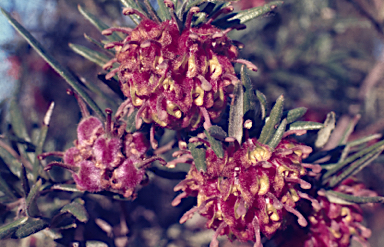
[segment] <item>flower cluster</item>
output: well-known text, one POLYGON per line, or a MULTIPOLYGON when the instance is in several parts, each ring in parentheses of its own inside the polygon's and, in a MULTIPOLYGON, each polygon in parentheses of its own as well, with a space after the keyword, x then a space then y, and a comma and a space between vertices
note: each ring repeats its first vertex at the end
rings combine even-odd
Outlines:
MULTIPOLYGON (((138 117, 148 123, 155 122, 160 126, 175 129, 195 129, 200 126, 204 119, 208 122, 218 120, 226 106, 227 96, 231 93, 233 85, 237 80, 232 63, 237 62, 243 62, 255 69, 249 62, 238 59, 238 47, 226 35, 232 28, 223 31, 210 24, 215 17, 197 27, 190 27, 193 14, 199 12, 199 8, 195 7, 189 10, 188 16, 183 31, 179 27, 175 18, 160 23, 150 19, 136 10, 129 8, 124 9, 123 13, 127 15, 136 14, 143 19, 135 29, 121 28, 112 28, 105 30, 102 34, 110 35, 114 31, 120 31, 128 35, 123 41, 106 44, 107 49, 116 48, 116 57, 105 65, 105 69, 111 68, 115 62, 119 63, 119 67, 111 71, 106 78, 110 78, 117 73, 121 88, 125 96, 131 99, 133 106, 139 108, 138 117)), ((232 11, 233 7, 226 7, 221 12, 232 11)))
MULTIPOLYGON (((254 139, 248 139, 238 150, 227 150, 223 159, 219 159, 210 147, 206 152, 207 172, 198 171, 193 164, 185 180, 176 185, 175 189, 184 191, 173 201, 173 205, 179 204, 181 199, 190 196, 197 196, 198 203, 196 207, 185 214, 179 222, 185 222, 196 211, 208 219, 207 227, 216 229, 216 235, 228 235, 235 239, 246 241, 251 240, 256 242, 255 246, 260 246, 260 231, 267 237, 271 237, 281 225, 285 214, 289 212, 297 216, 299 225, 306 226, 307 222, 304 218, 295 208, 296 203, 301 197, 308 198, 306 194, 298 192, 298 183, 303 189, 308 189, 312 186, 301 178, 306 174, 305 165, 301 161, 313 150, 309 147, 299 144, 285 137, 274 150, 254 139)), ((319 167, 312 166, 317 172, 319 167)))
MULTIPOLYGON (((305 242, 305 246, 313 246, 315 247, 330 246, 349 247, 352 239, 358 242, 363 246, 369 246, 367 239, 371 236, 371 231, 359 223, 363 220, 361 207, 357 204, 341 204, 330 202, 324 194, 320 192, 318 197, 316 199, 320 202, 321 209, 315 209, 311 211, 311 215, 308 217, 310 224, 309 233, 305 242)), ((351 178, 333 190, 336 191, 356 196, 378 196, 375 192, 365 189, 363 184, 354 182, 351 178)))
POLYGON ((142 133, 138 132, 132 134, 126 132, 120 128, 114 128, 112 123, 104 129, 102 122, 97 117, 85 117, 79 124, 77 130, 78 139, 74 141, 75 146, 70 148, 62 154, 64 163, 53 162, 45 168, 49 169, 54 165, 61 166, 70 170, 78 188, 83 191, 98 192, 106 190, 121 194, 125 197, 129 197, 134 196, 134 192, 136 187, 143 179, 145 175, 145 168, 147 164, 159 158, 155 157, 144 159, 144 155, 147 151, 149 147, 148 141, 142 133))

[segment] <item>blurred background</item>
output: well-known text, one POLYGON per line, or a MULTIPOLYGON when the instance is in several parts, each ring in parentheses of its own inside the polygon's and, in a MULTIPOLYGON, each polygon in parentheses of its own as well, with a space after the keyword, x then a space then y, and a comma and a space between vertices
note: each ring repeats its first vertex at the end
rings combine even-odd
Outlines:
MULTIPOLYGON (((259 67, 259 72, 248 72, 257 89, 266 95, 271 104, 283 93, 286 100, 286 109, 303 106, 309 109, 304 118, 309 121, 324 121, 327 113, 334 110, 338 123, 334 134, 341 133, 357 115, 360 119, 351 138, 355 139, 369 134, 384 133, 384 0, 286 0, 283 5, 267 15, 247 23, 247 29, 230 33, 231 38, 242 42, 246 46, 241 50, 240 57, 251 61, 259 67)), ((180 216, 196 202, 192 198, 184 200, 179 207, 173 208, 170 203, 174 197, 173 188, 179 180, 170 180, 149 174, 151 183, 139 191, 137 199, 132 202, 116 201, 101 195, 88 195, 85 202, 92 220, 87 223, 65 231, 63 240, 54 243, 41 232, 22 241, 10 240, 0 241, 0 246, 68 246, 71 241, 98 240, 112 246, 208 246, 213 234, 212 230, 203 230, 204 220, 197 216, 183 225, 177 224, 180 216)), ((6 101, 11 95, 16 94, 32 136, 35 127, 39 126, 50 102, 54 101, 56 105, 50 125, 45 151, 64 150, 72 145, 72 141, 76 138, 76 126, 81 117, 75 98, 67 95, 66 90, 69 86, 23 39, 0 14, 0 102, 6 101)), ((78 4, 101 19, 110 26, 131 26, 132 22, 121 14, 122 6, 119 0, 2 0, 0 5, 28 29, 61 64, 67 67, 84 82, 100 87, 111 99, 105 99, 91 93, 102 108, 113 107, 113 101, 120 102, 119 98, 96 77, 100 73, 105 73, 101 68, 78 55, 69 48, 68 43, 80 44, 93 49, 98 49, 84 38, 84 33, 97 40, 105 39, 77 10, 78 4)), ((357 175, 368 187, 384 196, 384 160, 380 158, 357 175)), ((373 211, 367 210, 365 223, 372 231, 371 246, 378 247, 384 244, 384 207, 380 205, 373 211)), ((261 0, 241 0, 233 4, 237 10, 259 6, 269 2, 261 0)), ((7 105, 2 103, 2 130, 6 129, 7 105)), ((223 238, 222 246, 253 246, 246 243, 230 243, 223 238)), ((332 141, 324 149, 334 148, 332 141)), ((47 196, 44 200, 55 200, 47 196)), ((7 216, 0 212, 2 219, 7 216)), ((63 172, 58 168, 57 173, 63 172)))

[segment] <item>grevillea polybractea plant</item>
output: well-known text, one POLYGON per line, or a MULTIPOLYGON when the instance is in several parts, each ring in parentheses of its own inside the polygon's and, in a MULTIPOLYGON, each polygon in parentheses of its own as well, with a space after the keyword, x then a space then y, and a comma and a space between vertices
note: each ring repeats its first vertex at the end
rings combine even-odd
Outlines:
MULTIPOLYGON (((40 54, 73 87, 68 92, 77 99, 83 117, 77 126, 77 138, 67 150, 44 152, 43 146, 53 108, 52 104, 45 117, 36 143, 29 138, 15 99, 10 102, 12 134, 8 143, 1 141, 1 157, 12 175, 12 184, 1 178, 2 197, 1 202, 5 211, 14 212, 14 218, 0 227, 0 238, 24 238, 43 230, 59 243, 67 230, 91 220, 84 197, 89 194, 96 194, 120 200, 135 200, 139 189, 149 183, 153 175, 169 174, 163 177, 172 177, 174 168, 187 164, 189 170, 184 177, 174 188, 178 193, 170 204, 175 207, 184 204, 184 198, 196 197, 196 205, 185 212, 180 219, 181 224, 198 214, 205 218, 205 227, 214 231, 210 246, 219 246, 218 236, 225 235, 232 241, 253 242, 255 247, 272 246, 349 246, 353 240, 367 247, 370 230, 363 225, 361 204, 383 203, 384 198, 369 190, 352 176, 379 156, 384 148, 384 141, 379 141, 380 135, 374 135, 347 142, 355 123, 351 124, 339 146, 326 152, 318 152, 327 142, 335 125, 335 113, 329 113, 324 124, 299 120, 306 112, 306 108, 284 109, 284 96, 279 96, 270 111, 264 94, 254 88, 246 70, 258 71, 256 66, 240 57, 239 51, 244 45, 228 37, 229 32, 244 29, 246 22, 271 11, 283 3, 279 1, 269 3, 261 7, 235 12, 229 1, 187 1, 157 0, 158 11, 147 1, 123 0, 123 15, 128 16, 136 26, 132 27, 109 27, 80 6, 80 13, 93 23, 107 39, 100 42, 88 37, 90 41, 99 46, 96 51, 79 45, 69 44, 73 50, 101 67, 100 71, 107 71, 98 77, 113 89, 121 99, 115 109, 101 110, 74 77, 48 54, 35 38, 4 10, 4 14, 12 24, 40 54), (40 204, 38 199, 43 195, 53 197, 56 189, 71 194, 62 205, 51 210, 40 204), (65 181, 57 181, 52 174, 54 170, 69 171, 65 181), (172 136, 165 144, 161 136, 171 132, 172 136), (306 137, 316 140, 302 144, 306 137), (241 65, 239 71, 234 70, 237 63, 241 65)), ((108 228, 96 218, 96 224, 108 228)), ((129 237, 125 243, 130 246, 129 237)))

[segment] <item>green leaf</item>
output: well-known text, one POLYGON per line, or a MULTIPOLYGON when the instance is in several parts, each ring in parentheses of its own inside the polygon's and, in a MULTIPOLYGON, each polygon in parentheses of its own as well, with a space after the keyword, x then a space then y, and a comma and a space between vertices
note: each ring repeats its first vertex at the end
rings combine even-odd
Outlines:
MULTIPOLYGON (((234 97, 231 104, 230 108, 229 117, 229 121, 228 134, 230 137, 234 137, 240 144, 242 139, 243 133, 243 119, 244 111, 243 113, 244 108, 243 103, 244 105, 244 92, 242 83, 239 82, 235 84, 233 93, 234 97)), ((242 72, 244 69, 244 64, 242 67, 242 72)))
POLYGON ((84 193, 84 191, 80 191, 82 190, 77 189, 76 184, 56 184, 52 186, 51 189, 66 191, 71 192, 77 192, 84 193))
POLYGON ((88 48, 84 46, 74 44, 70 43, 69 46, 73 51, 82 56, 88 60, 94 63, 95 63, 101 67, 102 67, 111 59, 105 55, 101 53, 88 48))
POLYGON ((21 162, 17 159, 10 153, 4 147, 0 146, 0 156, 4 161, 9 168, 10 170, 15 176, 20 177, 21 173, 21 162))
POLYGON ((171 20, 171 17, 169 12, 168 9, 164 3, 164 0, 157 0, 157 2, 159 7, 158 11, 159 17, 160 17, 162 21, 169 20, 171 20))
POLYGON ((33 218, 29 217, 25 223, 19 227, 18 228, 14 234, 15 237, 21 239, 19 238, 24 238, 29 236, 42 230, 49 226, 48 222, 42 219, 38 218, 33 218))
POLYGON ((329 182, 329 187, 333 188, 349 177, 357 173, 367 166, 373 161, 381 154, 384 149, 384 145, 381 146, 381 147, 367 154, 353 163, 344 171, 339 175, 337 176, 332 177, 329 182))
POLYGON ((269 141, 268 146, 272 148, 272 149, 276 148, 276 147, 280 142, 282 138, 286 128, 287 122, 287 121, 288 120, 284 119, 279 126, 270 142, 269 141))
POLYGON ((352 133, 358 121, 360 120, 361 116, 360 114, 357 114, 349 123, 338 144, 338 145, 342 145, 346 144, 348 139, 352 133))
POLYGON ((27 41, 38 53, 56 72, 66 80, 68 84, 72 86, 79 95, 95 112, 99 116, 102 121, 105 121, 105 116, 103 112, 97 105, 89 95, 85 92, 77 81, 75 77, 66 69, 59 64, 43 47, 31 34, 12 17, 3 9, 1 8, 2 12, 11 24, 27 41))
MULTIPOLYGON (((339 162, 340 162, 344 161, 347 157, 351 149, 352 148, 359 145, 364 144, 370 141, 381 138, 383 136, 380 134, 372 134, 374 135, 367 136, 353 141, 349 142, 346 144, 344 149, 341 155, 339 162)), ((362 150, 361 148, 360 150, 362 150)))
POLYGON ((31 217, 35 217, 39 215, 40 213, 36 201, 39 194, 42 183, 41 179, 39 179, 32 187, 25 202, 26 203, 26 207, 27 215, 31 217))
POLYGON ((375 153, 379 150, 383 148, 384 142, 384 141, 381 141, 369 147, 364 149, 349 157, 343 161, 338 163, 335 167, 327 171, 323 176, 323 180, 324 180, 339 172, 340 171, 349 164, 355 161, 360 159, 364 156, 371 153, 375 153))
POLYGON ((21 110, 18 105, 15 97, 12 97, 10 101, 10 116, 13 130, 18 138, 21 138, 27 141, 30 141, 30 137, 29 137, 25 123, 21 110))
POLYGON ((7 224, 0 227, 0 239, 4 239, 9 237, 22 225, 28 220, 28 217, 24 217, 7 224))
POLYGON ((267 112, 267 101, 266 96, 262 93, 260 91, 256 90, 256 95, 260 103, 261 113, 261 119, 264 120, 266 116, 267 112))
POLYGON ((275 132, 275 126, 280 122, 283 110, 284 101, 284 97, 282 94, 277 100, 274 106, 271 111, 269 118, 267 119, 265 124, 261 132, 260 136, 258 140, 260 143, 264 144, 268 143, 271 139, 275 132))
POLYGON ((324 123, 324 128, 322 129, 318 132, 318 136, 315 142, 315 146, 318 148, 321 148, 325 146, 329 139, 333 130, 335 127, 336 121, 336 117, 334 112, 331 112, 327 114, 327 117, 324 123))
POLYGON ((321 123, 306 121, 297 121, 289 125, 289 130, 314 130, 321 129, 325 126, 321 123))
POLYGON ((126 130, 128 133, 132 133, 136 131, 136 116, 138 112, 138 109, 135 109, 127 118, 126 124, 127 122, 126 130))
MULTIPOLYGON (((143 13, 144 13, 144 12, 141 7, 138 6, 135 2, 136 1, 130 0, 120 0, 122 4, 126 7, 130 7, 134 9, 136 9, 143 13)), ((129 16, 133 22, 137 25, 140 23, 141 18, 139 16, 135 15, 129 15, 129 16)))
POLYGON ((85 40, 86 38, 89 42, 94 44, 105 51, 106 52, 110 54, 112 56, 110 57, 115 57, 115 52, 111 49, 106 49, 104 48, 104 44, 98 41, 84 33, 85 40))
POLYGON ((201 142, 194 142, 188 144, 188 149, 190 150, 193 157, 196 168, 198 171, 203 170, 201 171, 206 172, 206 150, 204 146, 201 142))
POLYGON ((44 117, 43 123, 41 127, 36 146, 34 163, 33 164, 33 174, 34 180, 35 182, 37 178, 39 173, 40 163, 38 157, 43 152, 43 148, 46 138, 48 130, 51 117, 53 112, 54 106, 54 102, 52 102, 49 107, 44 117))
POLYGON ((384 197, 376 196, 369 197, 365 196, 355 196, 348 194, 346 194, 339 192, 331 190, 326 190, 328 191, 325 191, 326 196, 330 202, 347 205, 355 204, 376 203, 384 203, 384 197))
POLYGON ((262 6, 240 11, 234 16, 228 19, 228 21, 240 20, 240 23, 243 24, 251 20, 266 14, 277 8, 279 6, 283 4, 283 1, 274 1, 269 3, 262 6))
POLYGON ((27 172, 24 165, 22 165, 21 174, 21 181, 24 193, 24 197, 27 197, 30 191, 29 181, 28 180, 27 176, 27 172))
POLYGON ((307 109, 308 108, 303 107, 299 107, 288 111, 286 119, 287 119, 287 124, 293 123, 295 121, 301 117, 306 113, 307 109))
MULTIPOLYGON (((244 98, 244 105, 243 103, 244 109, 243 111, 245 115, 248 111, 255 110, 257 106, 256 103, 256 98, 253 89, 252 83, 247 73, 246 65, 245 67, 244 64, 241 68, 240 77, 241 75, 241 81, 244 87, 245 87, 244 98)), ((255 119, 250 119, 253 120, 255 119)))
MULTIPOLYGON (((97 17, 87 11, 79 4, 78 7, 79 12, 92 24, 101 32, 104 30, 109 28, 109 26, 107 25, 97 17)), ((123 39, 118 35, 116 33, 112 33, 114 34, 107 36, 108 39, 112 41, 119 41, 123 39)))
POLYGON ((211 136, 216 139, 221 140, 219 141, 224 141, 224 139, 228 136, 226 132, 219 126, 215 125, 214 125, 210 127, 208 131, 210 135, 211 136))
POLYGON ((85 208, 81 203, 74 201, 64 206, 60 211, 62 213, 67 213, 67 212, 73 215, 79 221, 84 223, 88 221, 88 214, 85 208))
POLYGON ((205 133, 211 146, 211 147, 215 153, 217 157, 222 158, 224 157, 224 152, 223 148, 222 143, 221 141, 217 140, 209 134, 209 132, 205 130, 205 133))

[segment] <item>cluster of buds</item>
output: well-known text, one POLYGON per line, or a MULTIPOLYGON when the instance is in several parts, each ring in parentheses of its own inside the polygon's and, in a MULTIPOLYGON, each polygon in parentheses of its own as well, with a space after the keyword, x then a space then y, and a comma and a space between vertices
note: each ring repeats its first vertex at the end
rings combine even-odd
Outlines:
POLYGON ((138 132, 132 134, 125 131, 123 124, 121 127, 117 126, 112 122, 109 114, 108 120, 104 129, 102 122, 98 118, 90 116, 84 118, 79 124, 77 130, 77 135, 78 139, 73 142, 75 146, 62 153, 57 152, 44 154, 39 157, 43 158, 50 154, 62 156, 64 162, 52 162, 44 169, 48 170, 53 166, 60 166, 71 171, 74 180, 79 190, 92 192, 109 191, 121 194, 125 197, 134 197, 135 188, 145 179, 145 170, 146 166, 155 160, 162 160, 156 156, 145 160, 145 154, 149 147, 148 141, 142 133, 138 132))
POLYGON ((270 238, 283 223, 284 215, 288 212, 297 216, 299 224, 303 227, 307 225, 306 219, 295 209, 296 203, 301 198, 309 199, 308 195, 299 191, 299 187, 306 189, 312 188, 310 184, 301 178, 307 173, 305 167, 310 167, 316 172, 320 172, 320 167, 301 163, 302 159, 307 157, 312 150, 309 146, 301 145, 286 137, 273 150, 267 145, 262 144, 255 139, 249 139, 239 147, 229 146, 223 158, 218 158, 212 149, 208 148, 206 154, 207 172, 198 171, 193 164, 185 179, 176 186, 175 189, 184 191, 176 197, 173 202, 174 206, 179 204, 182 198, 189 196, 197 196, 197 206, 189 211, 181 218, 180 223, 184 222, 192 216, 195 211, 208 219, 206 227, 216 229, 215 235, 211 245, 217 246, 216 236, 221 235, 229 235, 232 240, 237 239, 244 241, 250 240, 255 242, 255 246, 261 246, 261 233, 270 238))
MULTIPOLYGON (((130 99, 134 107, 139 109, 137 117, 148 123, 155 122, 160 126, 175 129, 186 129, 193 130, 198 128, 204 121, 209 125, 211 120, 218 121, 227 103, 227 97, 232 92, 234 83, 238 82, 233 66, 235 62, 244 63, 254 70, 258 69, 249 62, 238 58, 238 42, 232 41, 225 35, 234 28, 221 30, 211 24, 214 19, 221 14, 232 11, 233 7, 229 6, 224 8, 198 27, 192 27, 191 23, 194 14, 199 12, 199 7, 194 7, 189 10, 184 26, 180 27, 177 17, 161 22, 156 19, 152 20, 135 9, 127 8, 122 11, 126 15, 137 15, 142 19, 139 25, 133 29, 125 28, 111 28, 103 31, 103 34, 108 35, 115 31, 122 32, 128 35, 123 41, 110 43, 104 46, 108 49, 114 48, 117 56, 105 65, 104 69, 109 69, 117 62, 119 66, 108 73, 106 79, 111 78, 117 73, 123 94, 130 99)), ((166 2, 173 14, 173 5, 171 1, 166 2)), ((242 24, 235 28, 243 28, 242 24)))

